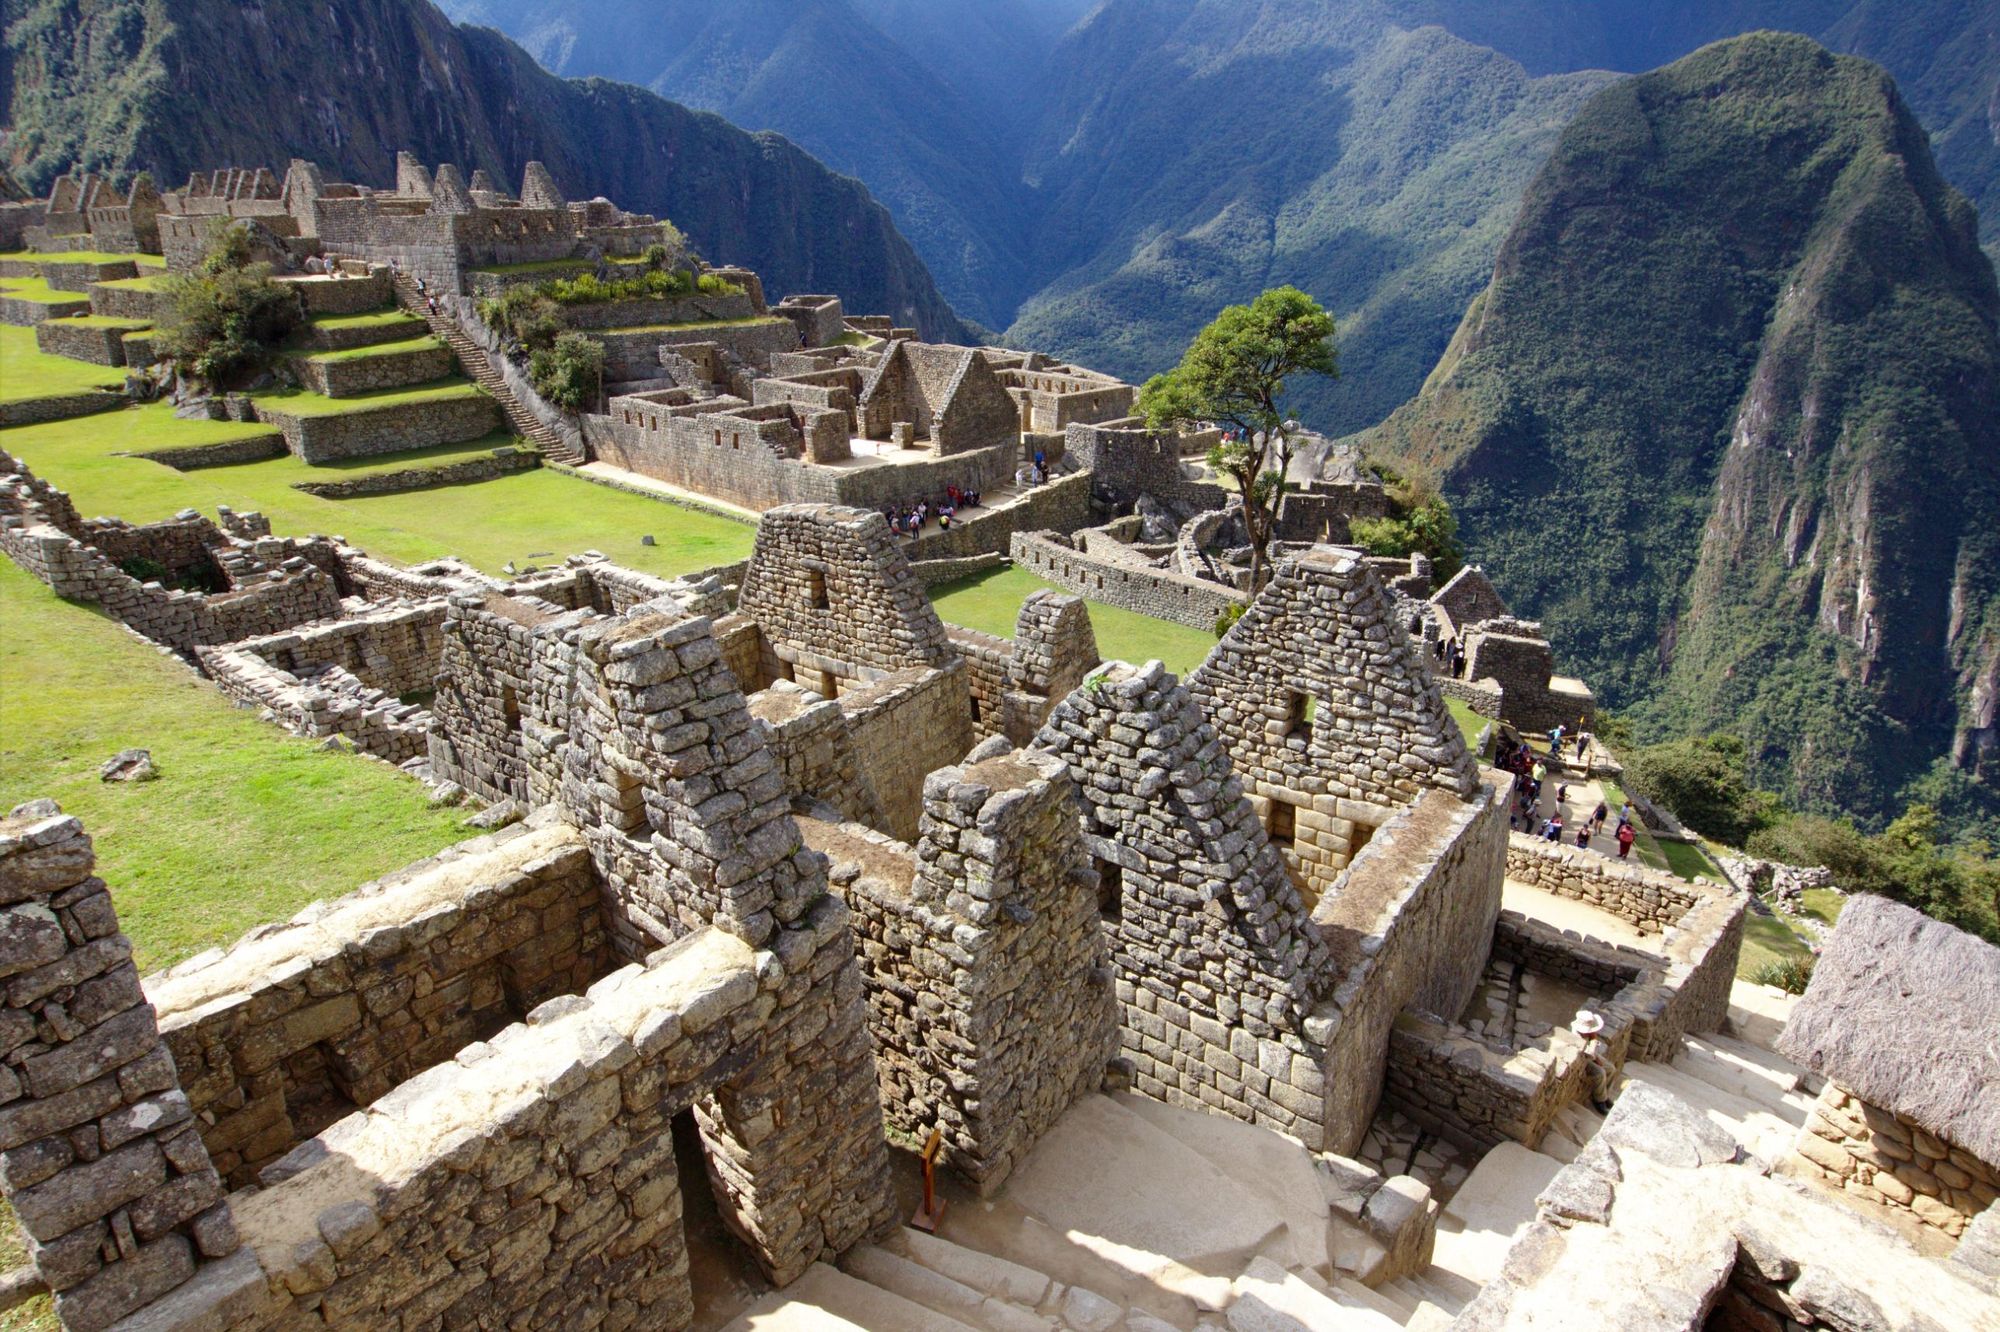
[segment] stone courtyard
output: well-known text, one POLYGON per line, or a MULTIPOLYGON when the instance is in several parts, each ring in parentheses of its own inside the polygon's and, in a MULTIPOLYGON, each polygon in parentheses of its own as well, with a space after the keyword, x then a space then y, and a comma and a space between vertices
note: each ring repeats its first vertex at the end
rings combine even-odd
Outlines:
MULTIPOLYGON (((1225 503, 1129 416, 1130 387, 1028 354, 926 345, 809 295, 766 306, 754 273, 723 269, 754 325, 714 318, 711 339, 649 344, 603 412, 552 421, 514 378, 476 303, 528 265, 628 257, 657 220, 565 200, 532 168, 517 195, 403 158, 393 191, 326 182, 314 168, 220 175, 122 206, 183 264, 215 217, 251 220, 274 254, 352 265, 354 290, 422 306, 497 411, 554 465, 626 471, 758 511, 749 559, 662 579, 586 551, 504 578, 448 558, 402 567, 333 536, 279 535, 255 512, 137 524, 81 516, 67 494, 0 452, 0 551, 59 596, 97 608, 245 709, 476 806, 480 836, 142 978, 85 824, 42 799, 0 820, 0 1178, 29 1250, 15 1291, 45 1290, 75 1332, 301 1328, 916 1329, 944 1332, 1511 1328, 1936 1330, 2000 1325, 1994 1043, 2000 951, 1874 898, 1852 904, 1798 1006, 1735 980, 1747 895, 1512 831, 1515 779, 1454 720, 1447 697, 1527 734, 1589 717, 1593 700, 1473 568, 1433 589, 1427 561, 1377 559, 1341 543, 1381 488, 1338 478, 1300 492, 1273 579, 1253 596, 1233 581, 1225 503), (1084 600, 1110 574, 1143 607, 1246 606, 1196 670, 1103 659, 1084 600), (930 565, 1001 557, 1062 574, 1021 604, 1011 639, 946 624, 925 592, 930 565), (880 507, 945 485, 1002 488, 1039 452, 1055 475, 947 534, 899 538, 880 507)), ((118 219, 75 206, 48 216, 86 231, 118 219)))

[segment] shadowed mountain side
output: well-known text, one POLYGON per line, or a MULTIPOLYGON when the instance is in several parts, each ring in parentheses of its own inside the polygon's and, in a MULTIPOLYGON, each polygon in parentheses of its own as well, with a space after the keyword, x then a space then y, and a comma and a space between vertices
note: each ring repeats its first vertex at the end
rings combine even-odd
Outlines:
POLYGON ((1573 121, 1528 193, 1492 274, 1421 395, 1364 438, 1372 449, 1442 475, 1470 545, 1520 612, 1545 619, 1559 651, 1615 706, 1673 732, 1735 729, 1750 742, 1754 774, 1808 807, 1892 814, 1911 783, 1954 755, 1931 779, 1965 796, 1964 775, 1994 768, 1992 701, 2000 680, 2000 482, 2000 294, 1977 243, 1972 207, 1937 174, 1924 133, 1880 68, 1795 37, 1761 34, 1727 41, 1596 96, 1573 121))
POLYGON ((456 28, 423 0, 275 0, 253 7, 199 0, 167 7, 133 0, 86 0, 80 4, 36 3, 8 26, 10 160, 19 178, 37 190, 70 165, 113 171, 148 169, 168 185, 220 163, 282 167, 293 155, 318 160, 336 177, 387 182, 397 149, 409 149, 429 164, 449 160, 515 183, 526 160, 541 159, 570 197, 611 196, 625 206, 670 216, 711 260, 755 266, 774 291, 834 291, 856 312, 885 313, 939 338, 963 338, 965 330, 887 214, 858 181, 834 173, 782 137, 750 134, 631 86, 555 78, 495 31, 456 28))

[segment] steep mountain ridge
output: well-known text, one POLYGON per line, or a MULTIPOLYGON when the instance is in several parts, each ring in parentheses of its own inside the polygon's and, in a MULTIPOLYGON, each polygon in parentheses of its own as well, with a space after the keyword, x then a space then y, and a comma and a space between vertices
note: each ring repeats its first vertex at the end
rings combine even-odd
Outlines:
POLYGON ((2000 291, 1979 248, 1972 207, 1938 175, 1926 135, 1881 69, 1798 37, 1761 34, 1729 40, 1598 94, 1575 116, 1527 193, 1492 274, 1420 395, 1363 440, 1375 451, 1438 473, 1459 509, 1465 536, 1520 612, 1544 618, 1559 651, 1615 705, 1664 730, 1736 729, 1750 741, 1757 774, 1805 804, 1883 817, 1929 773, 1927 794, 1980 803, 1939 761, 1994 776, 1993 701, 2000 642, 2000 291))
POLYGON ((857 180, 836 174, 777 134, 751 134, 636 88, 597 80, 558 80, 496 31, 457 28, 424 0, 263 0, 239 5, 216 0, 31 0, 7 27, 8 158, 17 177, 34 189, 71 164, 117 171, 149 169, 166 184, 223 164, 284 164, 292 155, 315 159, 337 176, 372 183, 388 178, 396 149, 408 148, 429 163, 450 160, 516 182, 527 159, 544 160, 561 189, 578 198, 604 194, 625 206, 670 216, 712 260, 743 262, 760 270, 772 291, 837 291, 857 312, 888 313, 937 337, 964 338, 966 331, 891 218, 857 180))

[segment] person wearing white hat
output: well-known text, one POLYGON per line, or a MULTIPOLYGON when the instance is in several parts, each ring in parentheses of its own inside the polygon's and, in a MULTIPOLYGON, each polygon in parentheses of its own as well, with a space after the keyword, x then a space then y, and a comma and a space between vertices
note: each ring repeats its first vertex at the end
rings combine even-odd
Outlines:
POLYGON ((1573 1021, 1571 1030, 1585 1042, 1586 1075, 1593 1107, 1601 1114, 1608 1114, 1612 1106, 1611 1090, 1616 1073, 1608 1045, 1601 1036, 1604 1024, 1601 1016, 1590 1010, 1580 1010, 1573 1021))

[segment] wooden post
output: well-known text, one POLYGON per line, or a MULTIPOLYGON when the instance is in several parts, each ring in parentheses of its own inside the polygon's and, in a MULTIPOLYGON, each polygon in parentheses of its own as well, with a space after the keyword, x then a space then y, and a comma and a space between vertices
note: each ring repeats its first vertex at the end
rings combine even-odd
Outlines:
POLYGON ((935 1233, 940 1223, 944 1208, 944 1202, 935 1195, 935 1163, 942 1146, 941 1130, 933 1128, 926 1141, 921 1153, 923 1196, 922 1204, 910 1223, 912 1227, 928 1233, 935 1233))

